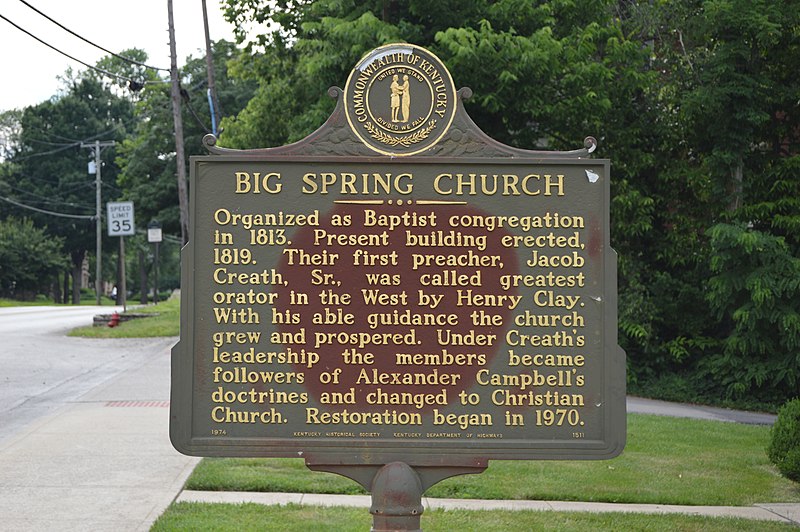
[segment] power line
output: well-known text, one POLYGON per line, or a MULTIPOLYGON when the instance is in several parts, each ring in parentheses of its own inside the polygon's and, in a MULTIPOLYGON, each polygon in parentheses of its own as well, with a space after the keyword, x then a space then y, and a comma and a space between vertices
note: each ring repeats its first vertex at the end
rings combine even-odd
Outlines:
MULTIPOLYGON (((62 206, 84 208, 89 208, 94 207, 85 204, 81 204, 73 202, 56 200, 55 198, 48 196, 44 196, 40 194, 14 186, 6 182, 1 185, 0 186, 4 186, 18 193, 20 193, 30 197, 30 199, 38 199, 38 203, 41 205, 62 206)), ((67 192, 59 188, 59 192, 62 193, 67 192)))
MULTIPOLYGON (((19 156, 12 159, 12 162, 18 162, 37 157, 55 154, 69 149, 73 147, 78 147, 81 143, 95 140, 99 137, 107 135, 116 131, 123 127, 134 125, 138 122, 138 117, 134 117, 129 121, 120 121, 118 124, 107 130, 93 135, 87 138, 81 140, 77 140, 70 144, 62 144, 61 147, 48 151, 19 156)), ((53 133, 46 132, 59 138, 60 136, 53 133)), ((65 137, 60 137, 68 140, 72 140, 65 137)), ((28 139, 32 141, 36 139, 28 139)))
POLYGON ((0 13, 0 19, 4 20, 16 28, 42 44, 63 55, 68 58, 81 64, 90 69, 100 73, 108 77, 113 78, 127 82, 130 89, 135 92, 141 89, 143 84, 164 83, 169 83, 166 81, 146 81, 139 82, 121 75, 113 73, 95 66, 89 64, 59 49, 43 40, 15 23, 0 13))
POLYGON ((63 25, 28 3, 24 0, 18 0, 23 4, 67 32, 89 44, 117 58, 132 64, 144 67, 149 69, 169 72, 169 69, 154 67, 126 57, 119 55, 104 48, 85 38, 73 31, 63 25))
POLYGON ((22 208, 49 215, 53 216, 77 219, 84 219, 91 220, 96 217, 92 215, 76 215, 63 213, 59 213, 38 208, 28 205, 17 202, 11 199, 6 197, 0 196, 0 200, 2 200, 22 208))
POLYGON ((10 20, 6 17, 0 14, 0 18, 1 18, 19 30, 33 38, 42 44, 63 55, 70 59, 79 63, 91 69, 99 72, 111 77, 129 82, 134 81, 119 75, 115 74, 91 65, 72 56, 41 39, 10 20))
POLYGON ((61 152, 80 145, 80 143, 74 143, 63 147, 48 151, 44 152, 33 153, 33 154, 16 157, 13 157, 12 162, 18 162, 26 160, 37 157, 43 156, 50 155, 61 152))
POLYGON ((207 133, 211 133, 211 131, 203 122, 191 104, 190 100, 190 96, 187 90, 181 87, 180 91, 183 101, 193 117, 201 128, 207 133))
POLYGON ((102 187, 109 190, 117 192, 123 192, 122 189, 121 189, 113 184, 107 182, 103 182, 105 183, 102 183, 102 187))
POLYGON ((61 147, 70 146, 74 145, 74 143, 68 143, 62 142, 58 143, 47 141, 42 140, 28 137, 26 140, 29 142, 41 144, 51 146, 57 146, 61 147))

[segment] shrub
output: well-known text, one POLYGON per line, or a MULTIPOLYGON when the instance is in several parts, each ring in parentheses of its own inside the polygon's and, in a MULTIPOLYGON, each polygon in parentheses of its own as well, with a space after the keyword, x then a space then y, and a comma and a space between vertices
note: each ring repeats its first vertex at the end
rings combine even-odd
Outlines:
POLYGON ((722 338, 721 350, 703 358, 700 369, 726 388, 728 398, 751 396, 776 398, 779 404, 795 396, 800 382, 797 366, 797 355, 800 350, 800 259, 794 253, 784 238, 743 226, 719 224, 709 230, 713 254, 710 266, 714 275, 709 279, 707 295, 710 309, 719 320, 722 338))
POLYGON ((33 299, 37 293, 45 293, 49 291, 51 282, 56 273, 65 267, 66 263, 61 250, 63 239, 49 236, 44 229, 36 227, 30 219, 18 220, 14 218, 8 218, 0 222, 0 296, 24 299, 33 299))
POLYGON ((770 459, 784 476, 796 482, 800 482, 800 398, 788 402, 779 410, 777 419, 771 431, 771 439, 768 449, 768 455, 770 459))

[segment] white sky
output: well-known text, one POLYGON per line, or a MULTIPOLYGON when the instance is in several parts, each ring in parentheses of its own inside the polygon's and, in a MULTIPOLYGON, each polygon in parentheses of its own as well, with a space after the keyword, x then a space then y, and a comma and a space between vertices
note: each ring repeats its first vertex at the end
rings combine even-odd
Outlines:
MULTIPOLYGON (((72 31, 115 53, 130 48, 144 49, 148 55, 147 64, 166 69, 170 67, 167 0, 26 0, 26 2, 72 31)), ((61 85, 57 78, 70 66, 75 70, 85 70, 86 68, 42 44, 0 18, 0 111, 37 104, 48 99, 59 91, 61 85)), ((18 0, 0 0, 0 14, 39 38, 72 56, 91 65, 107 54, 66 32, 34 11, 18 0)), ((189 55, 198 57, 204 54, 205 46, 201 0, 173 0, 178 66, 182 66, 189 55)), ((233 41, 233 26, 224 21, 219 0, 207 0, 211 41, 222 39, 233 41)))

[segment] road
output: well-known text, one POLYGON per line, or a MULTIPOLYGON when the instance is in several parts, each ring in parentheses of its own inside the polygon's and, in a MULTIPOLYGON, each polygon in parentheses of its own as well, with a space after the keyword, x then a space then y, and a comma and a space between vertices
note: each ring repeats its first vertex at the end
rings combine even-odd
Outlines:
POLYGON ((175 498, 198 459, 181 455, 171 445, 168 437, 169 415, 170 349, 177 338, 123 339, 70 338, 64 335, 73 327, 91 324, 93 315, 110 312, 114 307, 38 307, 0 309, 0 365, 0 524, 0 529, 31 532, 106 530, 144 532, 175 498))
POLYGON ((67 403, 74 402, 87 392, 137 364, 153 352, 154 346, 162 347, 164 339, 105 340, 66 337, 67 331, 78 326, 91 325, 94 314, 114 312, 114 307, 81 306, 77 307, 18 307, 0 308, 0 338, 3 344, 0 353, 0 443, 27 425, 67 403))

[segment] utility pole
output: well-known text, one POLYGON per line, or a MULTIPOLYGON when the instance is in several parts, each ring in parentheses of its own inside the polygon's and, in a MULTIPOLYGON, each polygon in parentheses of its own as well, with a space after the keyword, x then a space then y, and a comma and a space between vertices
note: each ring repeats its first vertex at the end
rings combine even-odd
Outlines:
POLYGON ((103 148, 115 145, 115 141, 102 141, 96 140, 95 143, 81 143, 81 148, 87 148, 92 149, 95 157, 95 172, 96 200, 96 266, 95 279, 96 303, 99 307, 101 303, 102 269, 102 203, 101 152, 103 148))
POLYGON ((202 0, 202 7, 205 33, 206 55, 208 86, 208 97, 210 109, 210 114, 212 122, 212 132, 215 136, 219 135, 218 131, 221 118, 221 112, 215 88, 215 76, 214 71, 212 50, 208 20, 206 0, 202 0))
POLYGON ((178 193, 182 243, 186 243, 188 239, 188 198, 185 162, 183 129, 181 111, 181 105, 180 82, 177 65, 177 58, 173 12, 173 0, 168 0, 169 39, 171 63, 170 73, 171 79, 171 95, 174 125, 176 146, 177 183, 178 193))

